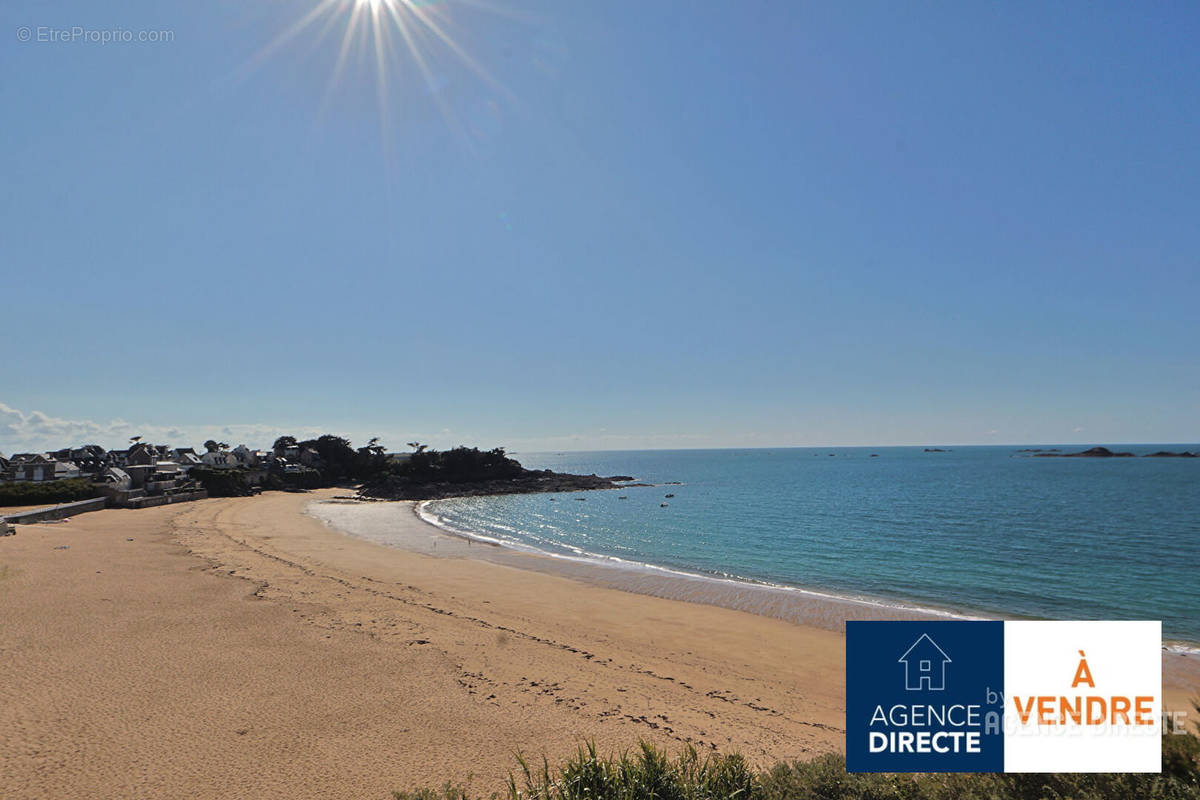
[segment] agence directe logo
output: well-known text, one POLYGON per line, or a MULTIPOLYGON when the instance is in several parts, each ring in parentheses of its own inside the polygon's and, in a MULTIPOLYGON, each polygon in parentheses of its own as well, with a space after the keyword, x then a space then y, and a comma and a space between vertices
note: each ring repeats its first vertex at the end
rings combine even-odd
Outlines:
POLYGON ((1158 772, 1161 758, 1161 625, 1157 622, 1088 622, 906 621, 902 622, 847 622, 847 768, 852 772, 976 771, 981 772, 1158 772))

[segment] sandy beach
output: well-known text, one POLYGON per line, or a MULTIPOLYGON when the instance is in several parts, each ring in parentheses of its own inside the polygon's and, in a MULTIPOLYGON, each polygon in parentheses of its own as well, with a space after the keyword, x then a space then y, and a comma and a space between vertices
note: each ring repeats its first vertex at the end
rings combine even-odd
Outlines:
MULTIPOLYGON (((430 556, 347 537, 303 512, 307 504, 339 493, 331 491, 197 502, 136 511, 109 510, 80 516, 65 524, 24 526, 0 542, 0 758, 5 798, 45 798, 74 794, 111 798, 210 797, 385 798, 394 790, 458 780, 485 794, 501 787, 516 752, 560 760, 587 737, 607 751, 627 748, 644 739, 666 747, 742 752, 757 765, 839 749, 843 739, 843 638, 839 633, 708 605, 645 596, 472 558, 430 556)), ((1199 659, 1177 659, 1165 686, 1167 708, 1182 708, 1200 689, 1199 659)))

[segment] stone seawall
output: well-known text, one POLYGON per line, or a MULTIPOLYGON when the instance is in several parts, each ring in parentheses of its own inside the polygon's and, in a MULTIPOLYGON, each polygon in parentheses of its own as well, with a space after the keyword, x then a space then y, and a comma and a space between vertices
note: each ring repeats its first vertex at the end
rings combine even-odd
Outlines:
POLYGON ((5 516, 0 508, 0 521, 16 524, 29 524, 63 519, 83 513, 101 510, 108 507, 139 509, 203 499, 209 497, 206 489, 167 495, 147 496, 141 494, 130 497, 133 492, 124 493, 124 496, 100 497, 87 500, 55 505, 12 514, 5 516))
POLYGON ((147 496, 129 500, 123 507, 136 509, 153 507, 176 503, 205 499, 209 496, 205 489, 168 495, 147 496))
POLYGON ((9 515, 0 515, 0 519, 15 524, 25 524, 62 519, 82 513, 104 509, 108 501, 106 497, 99 497, 91 499, 55 505, 9 515))

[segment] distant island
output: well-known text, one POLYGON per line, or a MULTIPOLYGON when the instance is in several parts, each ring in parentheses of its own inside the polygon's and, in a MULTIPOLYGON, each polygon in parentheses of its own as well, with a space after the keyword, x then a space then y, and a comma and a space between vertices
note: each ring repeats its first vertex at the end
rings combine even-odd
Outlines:
MULTIPOLYGON (((1138 456, 1131 452, 1115 452, 1104 447, 1098 446, 1084 451, 1073 453, 1062 453, 1055 450, 1042 451, 1033 449, 1020 450, 1016 452, 1027 452, 1032 453, 1034 457, 1090 458, 1132 458, 1138 456)), ((1179 452, 1160 451, 1149 454, 1143 457, 1155 457, 1196 458, 1199 454, 1186 451, 1179 452)))

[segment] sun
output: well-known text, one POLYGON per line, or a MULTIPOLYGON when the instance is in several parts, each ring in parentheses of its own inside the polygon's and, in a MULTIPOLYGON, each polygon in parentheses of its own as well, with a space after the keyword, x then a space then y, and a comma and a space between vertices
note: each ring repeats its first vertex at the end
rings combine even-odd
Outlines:
POLYGON ((325 100, 340 86, 348 62, 352 56, 369 58, 374 64, 381 119, 386 118, 390 84, 395 80, 422 80, 448 124, 454 124, 450 110, 444 106, 434 72, 440 60, 455 60, 506 97, 511 98, 509 91, 473 57, 455 36, 452 6, 461 5, 476 9, 487 8, 481 0, 311 0, 306 12, 253 56, 249 66, 254 67, 305 32, 316 31, 316 48, 340 29, 341 37, 325 100))

